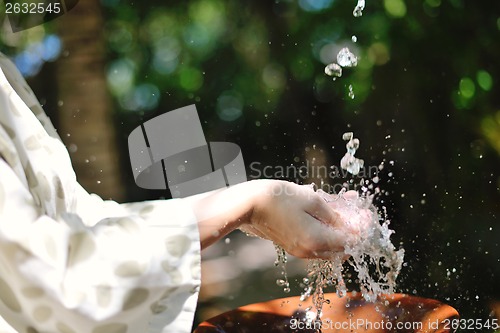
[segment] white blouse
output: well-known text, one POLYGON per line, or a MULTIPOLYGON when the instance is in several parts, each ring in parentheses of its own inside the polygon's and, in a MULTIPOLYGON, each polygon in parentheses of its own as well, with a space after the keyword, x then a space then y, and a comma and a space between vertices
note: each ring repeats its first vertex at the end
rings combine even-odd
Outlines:
POLYGON ((189 205, 181 199, 124 204, 103 200, 96 195, 87 193, 77 182, 68 153, 32 91, 15 67, 5 56, 0 55, 0 333, 161 333, 191 332, 200 282, 200 242, 196 219, 189 205))

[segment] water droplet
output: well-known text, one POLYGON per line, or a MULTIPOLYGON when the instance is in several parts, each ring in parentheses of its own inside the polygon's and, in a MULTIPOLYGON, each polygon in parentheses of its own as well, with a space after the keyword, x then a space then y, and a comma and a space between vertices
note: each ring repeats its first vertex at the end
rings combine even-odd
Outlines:
MULTIPOLYGON (((308 260, 307 277, 302 279, 304 289, 299 300, 304 301, 312 295, 312 305, 318 311, 311 314, 310 320, 321 324, 322 305, 330 303, 325 298, 323 291, 330 286, 336 289, 337 294, 341 297, 346 295, 347 291, 346 282, 351 283, 355 280, 360 286, 362 297, 369 302, 375 302, 379 294, 389 294, 394 292, 396 279, 403 264, 404 250, 397 250, 389 239, 393 231, 388 228, 390 222, 386 217, 385 211, 378 212, 372 202, 372 195, 368 189, 369 181, 363 181, 359 184, 365 188, 358 196, 347 195, 347 191, 354 183, 352 178, 344 183, 345 188, 334 197, 330 196, 319 189, 316 193, 320 194, 327 202, 338 200, 340 204, 337 208, 341 214, 345 216, 349 225, 358 228, 356 233, 345 233, 344 252, 327 260, 319 259, 312 259, 308 260), (383 272, 379 271, 373 276, 367 265, 367 261, 372 262, 383 263, 383 272), (344 280, 344 274, 351 274, 344 271, 343 263, 349 264, 357 272, 358 278, 354 278, 349 275, 347 281, 344 280), (359 212, 366 211, 367 207, 372 214, 369 218, 359 212), (351 257, 347 262, 343 260, 345 253, 351 257)), ((341 138, 346 142, 347 153, 341 162, 341 166, 347 168, 349 172, 357 172, 363 165, 363 161, 353 157, 360 145, 359 139, 355 138, 353 132, 345 132, 341 138)), ((345 306, 349 308, 351 304, 347 302, 345 306)), ((383 162, 379 168, 383 169, 383 162)), ((287 284, 285 289, 290 289, 287 284)), ((311 309, 307 308, 306 313, 311 309)), ((348 311, 348 315, 353 313, 348 311)))
POLYGON ((359 139, 355 138, 353 139, 353 132, 348 132, 343 134, 343 140, 348 141, 346 145, 347 152, 341 160, 340 164, 342 169, 346 170, 350 173, 354 175, 358 174, 360 170, 364 165, 364 161, 360 159, 354 157, 356 151, 359 147, 359 139))
POLYGON ((342 75, 342 69, 339 65, 335 63, 331 63, 326 66, 324 70, 326 75, 337 77, 341 77, 342 75))
POLYGON ((226 238, 225 240, 225 244, 230 244, 231 241, 230 238, 226 238))
POLYGON ((354 17, 358 17, 362 16, 363 13, 361 12, 364 10, 365 6, 365 0, 358 0, 357 4, 353 11, 353 15, 354 17))
POLYGON ((348 88, 349 88, 348 96, 352 99, 356 98, 355 97, 354 91, 353 90, 353 86, 351 85, 350 84, 348 88))
POLYGON ((343 67, 353 67, 357 66, 357 62, 358 60, 356 56, 352 53, 350 51, 347 47, 341 49, 337 55, 337 64, 343 67))
POLYGON ((290 291, 290 288, 287 287, 282 290, 286 293, 290 293, 291 289, 290 291))
POLYGON ((353 132, 347 132, 343 134, 342 139, 345 141, 349 141, 351 140, 353 136, 353 132))
POLYGON ((352 42, 355 43, 357 42, 357 36, 353 35, 351 38, 352 42))

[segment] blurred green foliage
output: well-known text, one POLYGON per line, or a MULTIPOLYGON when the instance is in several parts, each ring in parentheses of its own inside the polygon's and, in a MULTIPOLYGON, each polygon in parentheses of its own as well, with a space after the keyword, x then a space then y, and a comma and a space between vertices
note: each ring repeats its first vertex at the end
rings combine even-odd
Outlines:
MULTIPOLYGON (((486 317, 490 299, 500 299, 500 195, 500 99, 498 79, 500 75, 500 3, 495 1, 449 0, 400 0, 368 1, 362 17, 352 17, 355 1, 325 0, 281 0, 269 1, 231 0, 159 1, 101 0, 107 22, 103 28, 107 43, 107 81, 116 101, 116 120, 123 150, 124 172, 128 173, 129 199, 138 200, 157 195, 139 191, 133 183, 127 160, 126 139, 129 132, 141 122, 164 112, 196 102, 208 141, 231 141, 241 145, 247 165, 257 160, 264 165, 304 165, 315 154, 322 157, 324 163, 337 165, 344 152, 341 134, 352 129, 362 142, 358 154, 369 165, 386 164, 380 175, 383 192, 377 204, 386 206, 396 232, 395 239, 405 247, 407 264, 402 274, 401 287, 402 291, 443 300, 458 308, 464 318, 486 317), (344 75, 334 81, 324 74, 324 66, 335 59, 336 51, 347 45, 359 58, 358 67, 344 70, 344 75), (355 99, 348 97, 349 85, 353 87, 355 99)), ((15 35, 4 33, 2 50, 11 54, 19 53, 51 32, 50 24, 15 35)), ((237 301, 255 300, 244 296, 257 292, 242 286, 237 301)))

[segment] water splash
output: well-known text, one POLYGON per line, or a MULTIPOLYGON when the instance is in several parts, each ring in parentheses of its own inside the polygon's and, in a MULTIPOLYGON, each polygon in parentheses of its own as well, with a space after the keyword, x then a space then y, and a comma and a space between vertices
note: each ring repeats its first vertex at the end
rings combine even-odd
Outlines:
POLYGON ((300 298, 302 302, 312 296, 312 302, 316 312, 316 320, 321 321, 322 310, 323 306, 327 301, 324 296, 325 289, 330 287, 335 289, 338 296, 343 298, 347 293, 347 289, 343 274, 345 270, 344 266, 345 258, 350 257, 346 262, 349 266, 353 267, 358 276, 360 290, 364 299, 370 302, 374 302, 380 294, 387 294, 394 293, 397 278, 403 263, 404 249, 396 250, 389 237, 394 233, 389 228, 389 221, 385 217, 381 217, 372 203, 372 196, 352 196, 351 191, 341 193, 336 196, 332 196, 318 189, 321 196, 332 206, 337 206, 336 210, 346 219, 346 223, 356 230, 347 234, 343 253, 334 253, 329 260, 319 259, 309 259, 307 278, 303 280, 305 287, 300 298))
MULTIPOLYGON (((340 216, 345 223, 345 238, 344 251, 340 253, 332 253, 331 259, 312 259, 308 261, 307 277, 303 279, 304 290, 301 295, 301 302, 312 296, 312 303, 317 312, 315 321, 321 323, 322 305, 328 301, 324 297, 324 290, 329 287, 335 288, 338 295, 343 298, 347 293, 347 288, 343 275, 345 271, 344 265, 351 266, 357 274, 361 293, 365 300, 374 302, 380 294, 389 294, 395 291, 396 280, 403 265, 404 253, 403 249, 396 250, 390 239, 394 231, 389 228, 390 222, 385 213, 385 209, 380 213, 373 204, 374 195, 365 189, 360 193, 353 191, 348 191, 344 188, 340 193, 331 195, 321 190, 316 191, 340 216)), ((348 141, 346 156, 353 157, 360 143, 351 131, 343 134, 343 140, 348 141)))
POLYGON ((335 63, 330 63, 332 64, 328 64, 325 68, 325 74, 330 75, 328 76, 341 77, 342 75, 342 69, 339 65, 335 63))
MULTIPOLYGON (((340 50, 337 55, 337 63, 333 62, 327 65, 324 70, 326 75, 333 76, 333 80, 337 80, 335 79, 342 76, 342 67, 353 67, 357 66, 358 58, 346 47, 340 50)), ((365 0, 358 0, 357 4, 353 11, 353 15, 356 17, 362 16, 362 12, 365 7, 365 0)), ((357 36, 351 36, 351 41, 356 44, 357 41, 357 36)))
POLYGON ((358 0, 357 4, 353 11, 353 16, 356 17, 361 17, 363 13, 362 13, 365 7, 365 0, 358 0))
POLYGON ((359 139, 353 137, 353 132, 348 132, 343 134, 343 140, 348 141, 346 145, 347 152, 341 160, 340 163, 342 169, 346 170, 353 175, 357 175, 362 167, 364 166, 364 161, 361 159, 359 159, 354 156, 360 144, 359 139))
POLYGON ((340 66, 345 67, 353 67, 357 66, 358 59, 357 58, 347 47, 345 47, 341 49, 337 55, 337 62, 340 66))
POLYGON ((286 293, 290 293, 290 285, 288 279, 288 275, 286 270, 287 256, 286 251, 280 246, 276 244, 274 244, 276 252, 277 252, 277 259, 276 259, 274 264, 278 267, 278 266, 282 269, 281 273, 283 277, 283 279, 278 279, 276 280, 276 284, 281 287, 283 287, 283 291, 286 293))
POLYGON ((353 91, 353 86, 351 85, 349 85, 348 90, 349 88, 348 96, 352 99, 356 98, 355 97, 354 90, 353 91))
POLYGON ((357 66, 358 58, 346 47, 341 49, 337 55, 337 63, 333 62, 327 65, 324 70, 326 75, 333 76, 334 80, 338 77, 342 77, 342 67, 348 68, 349 67, 353 67, 357 66))

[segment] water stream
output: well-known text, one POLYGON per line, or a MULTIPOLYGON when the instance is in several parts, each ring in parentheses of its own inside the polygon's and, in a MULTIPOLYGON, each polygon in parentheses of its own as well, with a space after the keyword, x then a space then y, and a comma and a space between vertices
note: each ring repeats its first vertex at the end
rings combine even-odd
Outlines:
MULTIPOLYGON (((334 209, 339 213, 345 224, 343 228, 345 244, 343 252, 334 252, 329 259, 309 259, 307 267, 307 276, 302 280, 304 287, 301 297, 301 302, 311 297, 315 314, 306 317, 320 323, 324 303, 329 301, 324 298, 325 289, 329 288, 336 291, 339 296, 343 298, 347 293, 347 287, 343 276, 350 265, 356 273, 360 291, 365 300, 373 303, 379 295, 394 293, 396 285, 396 280, 403 264, 404 249, 397 250, 389 238, 395 232, 389 228, 390 222, 385 213, 385 209, 378 210, 373 203, 374 196, 379 192, 363 185, 359 192, 345 188, 337 194, 330 194, 320 190, 316 192, 334 209)), ((341 161, 341 167, 353 175, 357 174, 363 166, 364 161, 353 156, 361 143, 352 133, 344 133, 343 138, 346 142, 346 153, 341 161)), ((280 279, 276 282, 288 291, 290 290, 285 268, 286 260, 286 254, 281 248, 277 246, 278 256, 277 265, 281 265, 285 279, 280 279)), ((378 177, 371 182, 378 183, 378 177)), ((362 179, 362 184, 369 183, 362 179)), ((310 313, 313 309, 305 309, 310 313)))

